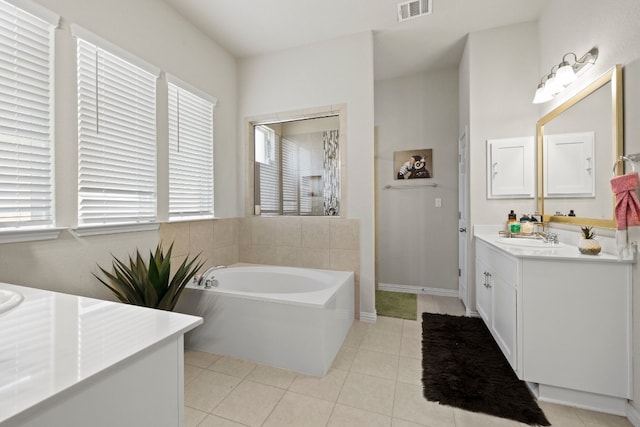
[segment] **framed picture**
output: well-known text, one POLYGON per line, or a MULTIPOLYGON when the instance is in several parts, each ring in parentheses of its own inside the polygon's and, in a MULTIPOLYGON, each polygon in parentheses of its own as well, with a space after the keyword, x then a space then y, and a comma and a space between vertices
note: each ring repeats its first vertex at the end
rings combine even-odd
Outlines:
POLYGON ((433 178, 433 156, 432 149, 417 149, 413 150, 398 151, 394 152, 394 179, 402 180, 403 179, 416 179, 433 178))

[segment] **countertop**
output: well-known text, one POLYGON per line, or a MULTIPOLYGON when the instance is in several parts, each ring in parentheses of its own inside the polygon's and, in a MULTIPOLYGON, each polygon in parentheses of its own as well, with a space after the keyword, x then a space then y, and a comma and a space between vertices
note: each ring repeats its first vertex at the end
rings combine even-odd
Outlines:
POLYGON ((531 258, 555 260, 565 260, 585 262, 604 262, 627 263, 633 263, 634 259, 630 258, 621 260, 615 255, 603 252, 596 255, 586 255, 579 252, 577 246, 562 242, 560 246, 549 243, 546 247, 524 247, 514 246, 509 244, 509 238, 500 236, 497 231, 492 233, 486 229, 474 230, 474 237, 484 241, 497 248, 513 256, 521 258, 531 258))
POLYGON ((202 323, 199 317, 59 293, 26 287, 0 283, 0 289, 10 289, 21 293, 25 298, 20 305, 0 315, 0 423, 73 387, 82 383, 156 344, 183 334, 202 323))

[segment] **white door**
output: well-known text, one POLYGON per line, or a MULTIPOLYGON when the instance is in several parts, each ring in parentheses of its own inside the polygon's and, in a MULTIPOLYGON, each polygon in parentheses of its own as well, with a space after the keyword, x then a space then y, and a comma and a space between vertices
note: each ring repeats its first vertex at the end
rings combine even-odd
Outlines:
POLYGON ((459 201, 459 224, 459 296, 466 308, 467 315, 470 315, 471 305, 471 299, 467 281, 468 261, 467 255, 468 247, 467 218, 468 212, 467 208, 468 204, 468 164, 467 160, 468 142, 468 129, 466 126, 463 132, 460 136, 458 143, 458 165, 459 175, 458 179, 459 201))

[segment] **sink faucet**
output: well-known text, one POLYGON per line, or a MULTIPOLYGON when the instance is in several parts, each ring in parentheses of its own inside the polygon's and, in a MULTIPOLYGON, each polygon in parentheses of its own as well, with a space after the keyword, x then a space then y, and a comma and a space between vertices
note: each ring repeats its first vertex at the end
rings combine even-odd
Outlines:
POLYGON ((205 288, 209 288, 213 286, 217 286, 217 280, 215 280, 215 277, 207 278, 208 275, 212 272, 219 269, 226 268, 226 265, 218 265, 208 268, 202 275, 198 276, 194 276, 193 280, 196 286, 202 286, 204 281, 205 288))
POLYGON ((550 232, 546 232, 542 231, 544 232, 539 232, 539 234, 543 241, 546 243, 558 244, 559 243, 559 239, 557 233, 550 232))

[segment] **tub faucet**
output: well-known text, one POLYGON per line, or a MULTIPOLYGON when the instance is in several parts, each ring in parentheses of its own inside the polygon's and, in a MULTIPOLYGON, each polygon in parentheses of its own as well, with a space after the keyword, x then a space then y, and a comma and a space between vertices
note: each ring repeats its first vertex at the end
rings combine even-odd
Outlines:
POLYGON ((194 276, 194 281, 196 286, 200 286, 205 285, 205 288, 210 288, 213 284, 213 286, 217 286, 217 280, 213 277, 207 280, 207 277, 211 272, 220 269, 227 267, 224 265, 218 265, 208 268, 202 275, 198 276, 194 276), (208 287, 207 282, 211 282, 208 287), (215 284, 212 283, 215 282, 215 284))

